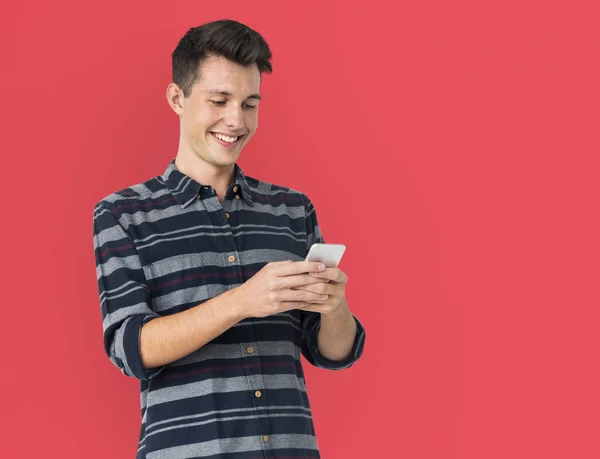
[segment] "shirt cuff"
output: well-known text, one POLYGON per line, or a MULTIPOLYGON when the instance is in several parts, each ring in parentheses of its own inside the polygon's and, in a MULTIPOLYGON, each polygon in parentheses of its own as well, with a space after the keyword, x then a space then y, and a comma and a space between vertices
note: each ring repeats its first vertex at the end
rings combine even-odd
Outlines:
POLYGON ((320 314, 315 314, 316 320, 307 336, 307 347, 312 357, 316 367, 332 370, 338 370, 351 367, 361 356, 363 352, 366 333, 362 323, 353 315, 357 328, 355 338, 350 355, 346 360, 340 361, 331 360, 321 354, 318 348, 318 335, 321 325, 320 314))
POLYGON ((127 364, 125 373, 140 380, 150 380, 164 369, 165 366, 147 369, 143 365, 140 352, 140 347, 141 329, 144 324, 157 317, 145 315, 137 315, 131 317, 124 325, 125 327, 123 335, 123 347, 127 364))

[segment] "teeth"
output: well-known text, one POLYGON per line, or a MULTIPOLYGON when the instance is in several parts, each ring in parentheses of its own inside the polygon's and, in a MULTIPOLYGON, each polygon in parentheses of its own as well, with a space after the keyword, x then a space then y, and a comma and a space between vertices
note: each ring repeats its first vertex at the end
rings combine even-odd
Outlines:
POLYGON ((230 143, 234 143, 236 140, 237 142, 238 137, 231 137, 223 135, 219 133, 213 133, 214 136, 221 140, 230 143))

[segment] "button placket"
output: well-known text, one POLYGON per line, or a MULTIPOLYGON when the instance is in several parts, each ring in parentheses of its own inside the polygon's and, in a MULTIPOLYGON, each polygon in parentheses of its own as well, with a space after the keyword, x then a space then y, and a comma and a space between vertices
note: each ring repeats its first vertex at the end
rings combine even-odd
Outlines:
MULTIPOLYGON (((247 369, 247 376, 249 385, 251 402, 257 415, 264 413, 264 409, 267 405, 267 396, 265 383, 260 373, 257 374, 255 369, 248 366, 247 369), (251 370, 253 374, 248 374, 251 370)), ((271 421, 270 417, 258 417, 257 422, 258 431, 257 432, 261 439, 270 433, 271 425, 270 426, 271 421)), ((242 348, 246 353, 247 345, 242 348)))

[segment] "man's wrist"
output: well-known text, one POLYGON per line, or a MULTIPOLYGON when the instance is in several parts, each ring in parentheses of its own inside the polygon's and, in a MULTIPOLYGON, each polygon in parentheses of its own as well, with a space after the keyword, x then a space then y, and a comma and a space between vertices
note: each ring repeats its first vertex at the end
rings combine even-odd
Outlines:
POLYGON ((353 315, 349 308, 349 307, 345 298, 342 298, 340 304, 333 310, 327 313, 321 313, 322 322, 333 322, 340 323, 345 321, 349 321, 349 319, 353 319, 353 315))
POLYGON ((247 313, 248 309, 245 302, 242 287, 243 286, 239 286, 221 295, 224 303, 224 307, 233 320, 237 322, 241 321, 249 317, 247 313))

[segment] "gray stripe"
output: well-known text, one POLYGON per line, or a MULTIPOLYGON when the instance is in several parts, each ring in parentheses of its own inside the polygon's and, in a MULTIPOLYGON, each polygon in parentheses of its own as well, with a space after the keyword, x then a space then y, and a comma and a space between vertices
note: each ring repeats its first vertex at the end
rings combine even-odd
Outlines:
POLYGON ((301 322, 301 320, 289 312, 283 312, 285 313, 280 313, 275 316, 270 316, 273 317, 286 317, 290 319, 294 322, 298 324, 302 323, 301 322))
POLYGON ((215 296, 213 292, 217 286, 209 285, 204 285, 200 286, 192 287, 186 289, 182 289, 163 295, 152 298, 153 309, 159 312, 165 312, 172 308, 185 303, 199 303, 215 296))
POLYGON ((293 374, 267 375, 258 375, 223 378, 215 378, 176 386, 153 390, 149 395, 148 400, 148 408, 158 404, 195 397, 218 393, 224 393, 240 391, 253 391, 257 389, 271 390, 280 389, 288 389, 305 390, 299 384, 298 378, 293 374), (260 384, 261 378, 264 384, 260 384))
MULTIPOLYGON (((261 180, 258 184, 258 186, 254 188, 254 190, 260 194, 268 194, 271 189, 271 184, 267 182, 263 182, 261 180)), ((250 188, 253 189, 252 187, 250 188)))
POLYGON ((126 286, 128 286, 131 284, 135 284, 133 287, 119 294, 115 295, 110 295, 108 291, 103 291, 100 296, 101 300, 101 304, 104 304, 108 300, 113 300, 127 295, 137 290, 141 290, 148 291, 145 287, 134 281, 130 281, 115 289, 110 292, 120 290, 126 286))
MULTIPOLYGON (((247 437, 219 439, 206 442, 174 447, 151 452, 146 455, 147 459, 186 459, 200 457, 205 457, 218 454, 224 451, 231 453, 251 451, 262 451, 263 447, 261 436, 251 437, 247 437)), ((293 434, 269 435, 269 449, 288 448, 310 449, 317 450, 318 448, 315 437, 311 435, 293 434)))
POLYGON ((124 231, 122 227, 118 225, 114 225, 99 232, 97 235, 98 240, 102 242, 102 246, 109 242, 113 242, 123 240, 124 242, 131 243, 131 240, 124 231))
POLYGON ((171 195, 172 193, 167 189, 162 189, 158 191, 153 191, 143 184, 141 185, 138 184, 131 187, 130 188, 139 193, 140 197, 135 197, 137 200, 148 199, 148 198, 155 199, 162 197, 166 195, 171 195))
MULTIPOLYGON (((177 273, 182 270, 200 268, 203 266, 224 267, 232 265, 225 258, 224 254, 219 252, 206 251, 193 254, 185 254, 177 255, 156 261, 148 265, 143 266, 147 281, 171 274, 177 273)), ((238 252, 239 259, 242 260, 242 264, 268 263, 274 261, 281 261, 286 260, 299 261, 303 258, 291 253, 281 250, 273 250, 257 249, 238 252)))
POLYGON ((144 244, 140 244, 137 249, 142 249, 154 246, 163 242, 181 240, 205 236, 218 237, 223 235, 221 234, 217 234, 213 231, 206 232, 198 232, 177 237, 163 238, 144 244))
POLYGON ((259 356, 278 356, 287 355, 299 357, 301 351, 300 348, 290 341, 272 341, 268 342, 258 341, 258 342, 239 344, 207 344, 185 357, 171 364, 171 366, 178 366, 201 362, 215 359, 219 360, 239 358, 248 356, 246 349, 250 344, 254 349, 254 355, 259 356))
POLYGON ((158 315, 150 309, 146 303, 140 303, 127 307, 122 307, 115 311, 106 315, 103 321, 103 328, 105 331, 108 327, 121 321, 132 315, 139 314, 143 314, 158 315))
MULTIPOLYGON (((147 280, 151 280, 181 271, 187 269, 199 268, 203 266, 203 259, 206 253, 203 253, 201 258, 200 254, 196 253, 197 254, 185 254, 177 255, 160 260, 144 266, 144 270, 147 280)), ((221 260, 223 260, 223 254, 218 254, 221 260)))
POLYGON ((278 324, 287 325, 292 327, 300 331, 301 329, 300 327, 287 321, 283 320, 256 320, 252 323, 248 322, 242 322, 235 325, 236 327, 247 326, 253 325, 254 326, 261 324, 278 324))
POLYGON ((270 235, 274 235, 284 237, 288 237, 296 241, 301 242, 305 240, 304 237, 296 237, 280 229, 279 231, 262 231, 258 230, 252 231, 240 231, 236 232, 235 236, 246 235, 257 234, 270 235))
POLYGON ((210 424, 217 422, 222 422, 238 420, 252 420, 262 418, 275 418, 292 417, 296 418, 299 417, 307 419, 311 419, 311 415, 301 414, 272 414, 255 414, 248 416, 234 416, 219 418, 213 418, 203 421, 175 425, 156 430, 146 434, 146 438, 147 438, 153 435, 167 431, 196 426, 200 426, 210 424))
POLYGON ((176 203, 164 209, 153 209, 149 211, 141 209, 131 213, 122 214, 120 221, 122 221, 126 228, 131 224, 135 225, 144 222, 156 223, 171 217, 184 215, 189 212, 197 212, 197 209, 187 208, 188 209, 183 209, 176 203))
MULTIPOLYGON (((135 286, 139 286, 140 284, 136 281, 131 280, 127 282, 114 289, 107 290, 103 290, 103 294, 110 297, 113 293, 120 291, 124 288, 129 286, 133 284, 135 286)), ((118 295, 121 296, 123 295, 118 295)))
MULTIPOLYGON (((208 234, 211 235, 221 236, 221 233, 215 234, 213 230, 216 229, 227 230, 231 229, 236 230, 236 234, 240 233, 239 229, 244 228, 259 228, 253 231, 266 231, 267 234, 274 233, 278 234, 285 233, 294 236, 304 237, 305 232, 294 232, 289 228, 271 225, 243 224, 230 227, 229 225, 199 225, 187 227, 183 229, 165 232, 157 232, 144 238, 134 240, 135 243, 145 246, 143 243, 148 242, 153 239, 166 240, 176 240, 165 237, 185 233, 192 233, 195 235, 207 234, 208 233, 198 233, 198 231, 202 229, 209 230, 208 234)), ((121 238, 125 237, 121 229, 121 238)), ((105 230, 100 233, 102 237, 104 232, 109 230, 105 230)), ((247 234, 253 234, 250 230, 247 234)), ((104 240, 109 240, 107 236, 104 240)), ((120 238, 115 238, 112 240, 117 240, 120 238)))
MULTIPOLYGON (((148 392, 148 388, 147 388, 140 392, 140 407, 143 411, 145 409, 147 401, 148 392)), ((148 411, 145 411, 145 416, 147 412, 148 411)))
POLYGON ((259 185, 256 187, 251 187, 251 189, 255 190, 261 194, 269 196, 272 196, 283 193, 291 196, 300 197, 303 193, 300 191, 293 188, 289 188, 266 182, 259 181, 259 185))
POLYGON ((286 215, 292 218, 303 218, 305 215, 304 207, 302 204, 295 206, 281 205, 276 207, 271 205, 267 204, 260 203, 255 201, 254 206, 251 210, 258 212, 264 212, 273 215, 277 216, 286 215))
POLYGON ((140 195, 138 199, 153 195, 151 191, 144 183, 140 183, 130 186, 129 189, 139 194, 140 195))
POLYGON ((303 232, 296 232, 291 230, 290 228, 278 226, 262 224, 240 224, 232 227, 234 229, 245 228, 260 228, 264 230, 271 230, 275 232, 286 232, 292 235, 302 236, 303 237, 305 233, 303 232))
POLYGON ((95 209, 93 215, 93 219, 96 220, 97 218, 105 213, 111 213, 109 209, 103 205, 98 205, 95 209))
MULTIPOLYGON (((147 242, 152 239, 172 235, 190 232, 194 232, 200 229, 209 229, 211 230, 216 227, 213 225, 198 225, 194 226, 190 226, 183 229, 165 232, 156 232, 144 238, 140 239, 135 239, 134 242, 139 243, 147 242)), ((215 226, 218 228, 227 228, 223 225, 221 226, 215 226)))
MULTIPOLYGON (((262 411, 273 412, 280 410, 297 410, 304 411, 309 417, 312 411, 308 408, 295 405, 290 405, 286 406, 268 406, 219 410, 214 410, 205 412, 198 414, 175 417, 156 422, 146 426, 146 431, 157 426, 167 423, 197 419, 203 417, 223 415, 230 413, 253 413, 262 411)), ((221 418, 217 420, 226 420, 233 419, 233 417, 228 418, 221 418)), ((293 416, 295 414, 288 414, 286 415, 293 416)), ((191 424, 185 424, 186 426, 191 424)))
POLYGON ((182 177, 180 181, 174 189, 174 191, 179 193, 183 192, 189 183, 191 183, 191 181, 188 177, 184 176, 185 177, 182 177), (182 187, 181 189, 179 188, 182 187), (183 188, 182 186, 183 184, 183 188))
MULTIPOLYGON (((139 222, 144 222, 155 223, 167 218, 184 215, 187 213, 197 213, 198 209, 196 205, 189 206, 183 209, 176 203, 164 209, 156 209, 148 211, 142 210, 138 210, 133 213, 129 213, 123 214, 120 220, 126 229, 132 224, 139 224, 139 222)), ((305 211, 303 205, 293 206, 279 205, 281 206, 274 206, 267 204, 263 204, 255 202, 253 207, 249 207, 243 206, 243 208, 256 212, 262 212, 277 216, 288 216, 291 218, 305 218, 305 211)), ((202 209, 204 209, 204 203, 198 202, 202 209)))
MULTIPOLYGON (((158 243, 195 238, 203 236, 216 237, 221 237, 225 235, 230 235, 231 231, 216 233, 213 230, 205 232, 195 232, 176 237, 163 238, 159 238, 151 242, 143 244, 139 244, 138 249, 142 249, 154 246, 158 243)), ((269 231, 254 230, 256 231, 237 231, 235 236, 256 234, 273 235, 283 237, 288 237, 296 241, 301 242, 305 241, 304 237, 296 237, 281 229, 277 230, 269 231)), ((226 227, 212 226, 216 229, 226 227)))
POLYGON ((142 269, 142 266, 138 256, 136 255, 131 255, 131 256, 119 258, 117 257, 113 257, 104 263, 98 264, 96 268, 97 280, 99 280, 101 276, 108 276, 117 270, 122 268, 129 269, 142 269))

